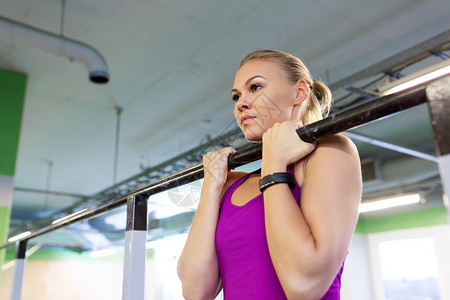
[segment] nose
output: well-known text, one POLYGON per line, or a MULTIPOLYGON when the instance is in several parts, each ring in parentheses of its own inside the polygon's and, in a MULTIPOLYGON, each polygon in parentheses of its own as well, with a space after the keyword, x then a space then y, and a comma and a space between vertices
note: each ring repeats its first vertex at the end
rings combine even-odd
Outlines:
POLYGON ((251 101, 251 97, 245 93, 244 94, 243 93, 237 102, 236 101, 236 106, 238 110, 242 111, 248 109, 250 109, 252 106, 251 101))

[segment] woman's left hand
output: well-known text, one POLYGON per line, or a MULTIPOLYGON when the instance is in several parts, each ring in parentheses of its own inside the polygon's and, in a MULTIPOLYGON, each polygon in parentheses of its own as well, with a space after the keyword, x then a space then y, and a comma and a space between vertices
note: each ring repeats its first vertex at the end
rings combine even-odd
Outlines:
POLYGON ((292 120, 280 123, 276 123, 263 134, 262 141, 263 145, 261 171, 262 176, 276 172, 286 172, 286 167, 289 165, 298 161, 313 151, 316 147, 316 143, 306 143, 300 139, 296 131, 299 128, 303 126, 301 120, 292 120))

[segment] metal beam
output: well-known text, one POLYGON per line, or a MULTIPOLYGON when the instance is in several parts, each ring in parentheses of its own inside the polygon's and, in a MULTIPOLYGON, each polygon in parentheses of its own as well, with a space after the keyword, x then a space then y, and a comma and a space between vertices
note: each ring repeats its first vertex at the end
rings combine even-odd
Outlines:
POLYGON ((88 196, 86 195, 78 194, 65 192, 53 191, 30 188, 20 187, 15 187, 14 190, 15 191, 43 194, 61 196, 65 196, 77 198, 85 198, 88 196))
POLYGON ((353 85, 356 82, 377 74, 389 72, 394 68, 411 61, 420 59, 428 56, 439 47, 446 44, 450 41, 450 30, 447 30, 423 42, 396 54, 364 69, 329 85, 329 88, 333 91, 353 85))
POLYGON ((405 147, 390 143, 355 133, 351 132, 344 132, 343 134, 352 139, 360 141, 374 145, 383 148, 406 154, 412 156, 423 159, 431 161, 437 163, 438 159, 436 156, 425 153, 405 147))

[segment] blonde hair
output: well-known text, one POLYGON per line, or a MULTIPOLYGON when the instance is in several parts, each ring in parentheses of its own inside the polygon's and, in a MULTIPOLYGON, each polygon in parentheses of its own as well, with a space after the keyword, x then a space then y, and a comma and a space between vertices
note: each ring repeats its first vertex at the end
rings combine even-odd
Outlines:
POLYGON ((286 73, 287 77, 292 83, 296 83, 300 80, 304 80, 311 90, 309 96, 302 112, 301 119, 304 125, 312 123, 322 119, 328 115, 332 104, 332 95, 330 89, 321 81, 312 78, 309 71, 303 62, 298 58, 290 54, 276 50, 260 49, 250 53, 240 62, 239 69, 246 63, 252 60, 262 60, 277 63, 286 73))

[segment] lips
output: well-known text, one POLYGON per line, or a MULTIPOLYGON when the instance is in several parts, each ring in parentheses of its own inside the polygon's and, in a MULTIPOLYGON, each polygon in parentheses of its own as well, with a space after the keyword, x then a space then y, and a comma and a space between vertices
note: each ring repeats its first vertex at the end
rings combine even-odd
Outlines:
POLYGON ((241 124, 244 125, 250 122, 252 122, 250 121, 256 118, 256 117, 248 115, 246 115, 242 117, 241 120, 241 124))

